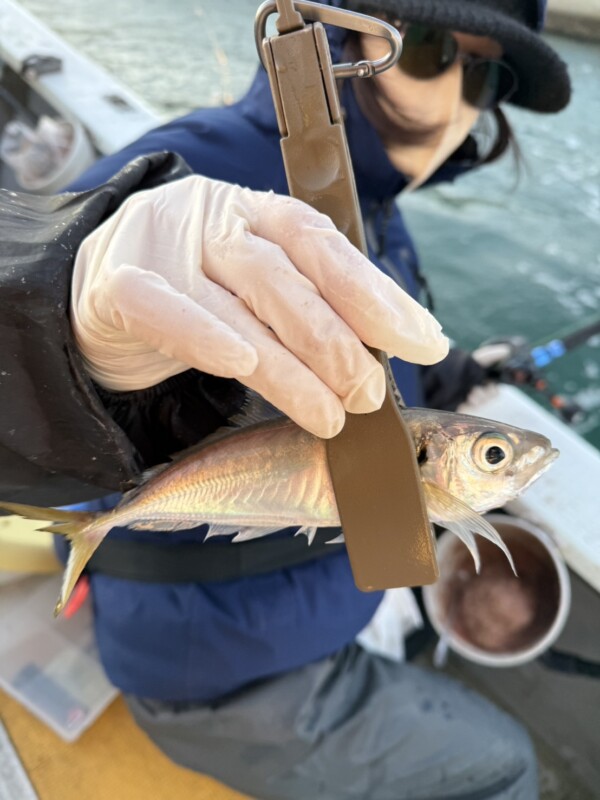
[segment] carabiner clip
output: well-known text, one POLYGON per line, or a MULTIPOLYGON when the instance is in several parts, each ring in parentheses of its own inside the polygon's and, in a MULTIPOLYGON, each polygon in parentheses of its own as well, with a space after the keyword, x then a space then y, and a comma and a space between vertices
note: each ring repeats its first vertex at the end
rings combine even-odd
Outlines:
MULTIPOLYGON (((308 0, 294 0, 293 6, 301 15, 303 19, 313 22, 319 22, 386 39, 389 45, 389 52, 382 58, 375 60, 364 60, 354 63, 350 62, 332 65, 335 79, 357 77, 364 78, 379 74, 393 66, 398 60, 402 51, 402 38, 397 29, 380 19, 344 9, 327 6, 308 0)), ((266 0, 257 11, 255 19, 255 40, 261 62, 266 69, 263 56, 262 43, 266 35, 266 26, 268 18, 278 10, 276 0, 266 0)))

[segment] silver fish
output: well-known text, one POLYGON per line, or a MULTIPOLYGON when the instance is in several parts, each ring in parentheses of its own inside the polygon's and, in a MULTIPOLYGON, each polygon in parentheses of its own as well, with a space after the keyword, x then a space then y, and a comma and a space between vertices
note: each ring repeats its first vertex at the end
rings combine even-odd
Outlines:
MULTIPOLYGON (((176 531, 209 524, 208 536, 234 534, 235 543, 297 525, 310 543, 318 527, 337 527, 340 522, 326 457, 325 442, 282 416, 239 428, 229 428, 181 454, 173 462, 148 471, 140 485, 124 495, 120 503, 110 512, 77 512, 0 502, 0 508, 28 518, 52 521, 44 530, 68 536, 72 544, 55 613, 61 613, 84 566, 111 528, 121 526, 136 530, 176 531)), ((455 532, 469 548, 479 569, 479 557, 474 533, 487 537, 501 547, 514 568, 510 554, 496 530, 479 514, 511 500, 540 476, 558 455, 546 436, 471 416, 420 409, 401 410, 412 434, 430 520, 455 532)))

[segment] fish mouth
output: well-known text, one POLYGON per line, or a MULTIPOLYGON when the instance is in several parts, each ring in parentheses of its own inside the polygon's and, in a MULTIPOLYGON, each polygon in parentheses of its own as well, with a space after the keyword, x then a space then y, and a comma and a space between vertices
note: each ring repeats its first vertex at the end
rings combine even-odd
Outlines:
POLYGON ((542 476, 551 466, 555 460, 559 457, 560 451, 556 448, 551 448, 546 454, 543 459, 541 459, 535 471, 529 479, 524 485, 520 491, 523 492, 542 476))
POLYGON ((556 448, 551 448, 544 458, 541 463, 541 467, 542 471, 546 471, 559 456, 561 452, 556 448))

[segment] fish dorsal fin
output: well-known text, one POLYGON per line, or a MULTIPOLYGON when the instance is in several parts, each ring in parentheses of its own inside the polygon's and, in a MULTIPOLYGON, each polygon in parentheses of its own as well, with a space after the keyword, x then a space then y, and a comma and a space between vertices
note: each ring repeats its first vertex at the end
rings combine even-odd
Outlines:
POLYGON ((474 560, 478 572, 480 567, 480 561, 478 549, 473 534, 479 534, 499 547, 505 555, 515 575, 517 574, 511 553, 499 534, 487 520, 449 492, 428 481, 423 481, 423 487, 425 495, 428 513, 431 521, 441 525, 457 535, 466 544, 474 560))
POLYGON ((241 428, 260 423, 285 418, 285 415, 266 400, 259 394, 253 390, 247 389, 245 401, 240 411, 229 419, 229 424, 235 427, 241 428))
POLYGON ((289 419, 255 392, 248 390, 246 400, 241 411, 231 417, 225 424, 203 438, 200 442, 185 449, 177 452, 170 456, 170 463, 155 466, 143 474, 153 477, 175 462, 176 463, 202 450, 208 446, 220 441, 244 429, 271 421, 289 419))
POLYGON ((137 485, 123 494, 128 500, 134 499, 140 488, 149 481, 155 478, 174 464, 199 452, 208 446, 224 439, 245 428, 269 421, 274 421, 288 418, 257 393, 251 390, 247 390, 246 400, 241 410, 230 418, 227 423, 206 436, 198 443, 170 455, 169 461, 155 465, 143 471, 137 485))
POLYGON ((228 419, 227 424, 220 427, 201 440, 198 444, 177 453, 171 457, 172 461, 177 461, 209 445, 222 440, 241 430, 268 422, 289 419, 253 390, 248 389, 243 407, 239 412, 228 419))

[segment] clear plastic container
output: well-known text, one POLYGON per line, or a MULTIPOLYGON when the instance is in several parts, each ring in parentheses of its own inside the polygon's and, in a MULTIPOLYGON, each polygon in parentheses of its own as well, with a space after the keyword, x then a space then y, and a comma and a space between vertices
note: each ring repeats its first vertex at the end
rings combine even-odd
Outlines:
POLYGON ((53 611, 60 588, 61 576, 31 577, 19 582, 0 586, 0 686, 68 742, 74 741, 90 726, 117 695, 117 690, 108 682, 100 662, 95 642, 89 599, 71 619, 53 618, 53 611))

